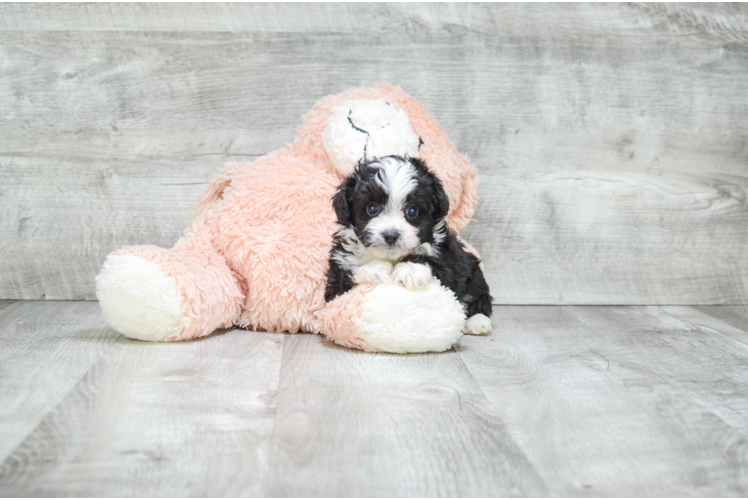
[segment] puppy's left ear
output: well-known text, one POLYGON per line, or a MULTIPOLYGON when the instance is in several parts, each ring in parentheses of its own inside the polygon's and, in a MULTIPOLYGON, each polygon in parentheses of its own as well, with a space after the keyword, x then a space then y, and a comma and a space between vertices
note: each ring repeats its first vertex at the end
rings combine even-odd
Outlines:
POLYGON ((355 188, 356 180, 356 175, 346 178, 345 180, 339 187, 332 200, 332 204, 336 214, 339 224, 346 226, 353 225, 353 216, 351 206, 351 200, 353 192, 355 188))
POLYGON ((434 181, 434 191, 435 193, 434 198, 432 201, 434 207, 435 213, 436 218, 441 218, 446 217, 449 211, 449 201, 447 196, 440 181, 435 178, 434 181))

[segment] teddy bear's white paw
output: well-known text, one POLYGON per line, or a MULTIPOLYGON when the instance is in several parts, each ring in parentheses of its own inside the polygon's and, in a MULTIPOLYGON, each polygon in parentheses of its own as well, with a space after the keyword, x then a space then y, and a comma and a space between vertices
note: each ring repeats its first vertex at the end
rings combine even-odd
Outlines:
POLYGON ((174 279, 166 274, 158 264, 130 254, 108 256, 96 280, 96 292, 104 317, 111 327, 123 335, 134 339, 150 341, 160 341, 177 336, 181 333, 185 322, 182 297, 178 290, 174 279))
POLYGON ((484 335, 490 333, 491 329, 491 322, 490 318, 482 314, 475 314, 467 320, 465 333, 472 335, 484 335))
POLYGON ((402 286, 409 290, 416 291, 421 291, 426 289, 433 280, 431 270, 428 265, 409 262, 401 262, 396 265, 392 274, 392 279, 394 284, 402 286))
POLYGON ((432 281, 424 291, 414 292, 398 285, 380 285, 365 296, 361 312, 361 338, 373 349, 385 352, 401 353, 442 352, 452 347, 462 335, 465 324, 465 313, 462 305, 451 291, 441 285, 436 281, 432 281))
POLYGON ((390 284, 392 281, 393 264, 385 261, 376 261, 366 264, 365 264, 358 268, 354 275, 354 282, 357 284, 390 284))

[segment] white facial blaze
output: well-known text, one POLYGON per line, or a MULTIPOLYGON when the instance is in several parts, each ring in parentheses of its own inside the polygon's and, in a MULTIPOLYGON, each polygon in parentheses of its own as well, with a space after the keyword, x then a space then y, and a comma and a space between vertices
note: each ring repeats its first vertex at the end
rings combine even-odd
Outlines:
POLYGON ((417 180, 415 168, 408 162, 403 162, 393 158, 383 158, 369 166, 379 169, 376 180, 388 195, 387 205, 383 207, 381 213, 367 224, 366 229, 369 235, 369 242, 370 249, 379 259, 394 260, 399 260, 419 245, 418 230, 407 221, 404 214, 406 197, 417 187, 417 180), (385 240, 383 234, 392 231, 396 232, 400 236, 395 245, 389 246, 385 240))
POLYGON ((388 203, 385 211, 391 214, 403 212, 405 199, 417 186, 417 181, 415 168, 409 162, 405 163, 391 157, 387 157, 369 165, 373 168, 379 168, 376 179, 388 194, 388 203))

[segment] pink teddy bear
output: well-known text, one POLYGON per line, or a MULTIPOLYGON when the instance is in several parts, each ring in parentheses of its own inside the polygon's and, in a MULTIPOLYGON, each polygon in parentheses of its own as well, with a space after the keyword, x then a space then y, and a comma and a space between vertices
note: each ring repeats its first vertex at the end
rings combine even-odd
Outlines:
POLYGON ((476 203, 477 172, 464 155, 460 155, 427 109, 397 87, 381 84, 346 91, 319 101, 303 119, 293 144, 249 163, 230 163, 201 194, 195 215, 188 229, 171 250, 152 246, 128 246, 109 255, 96 279, 97 294, 105 319, 117 331, 131 338, 153 341, 177 341, 205 336, 217 329, 235 326, 272 332, 316 332, 341 345, 371 351, 406 353, 449 350, 466 330, 465 312, 453 293, 435 280, 424 291, 411 291, 394 284, 360 285, 326 304, 324 296, 332 238, 338 226, 331 201, 337 187, 361 159, 394 155, 420 157, 443 184, 450 204, 447 226, 457 232, 469 223, 476 203))

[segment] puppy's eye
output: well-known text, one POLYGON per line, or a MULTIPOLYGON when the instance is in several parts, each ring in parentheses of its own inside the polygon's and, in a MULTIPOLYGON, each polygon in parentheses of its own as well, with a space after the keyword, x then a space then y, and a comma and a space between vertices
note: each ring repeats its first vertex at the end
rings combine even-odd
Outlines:
POLYGON ((373 216, 378 214, 380 210, 379 204, 375 203, 370 203, 367 207, 367 212, 368 214, 373 216))
POLYGON ((406 210, 405 215, 410 218, 414 218, 418 216, 418 211, 417 207, 413 206, 409 206, 406 210))

